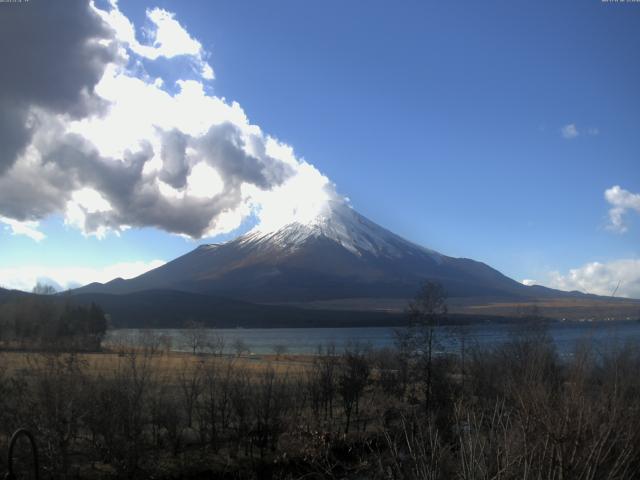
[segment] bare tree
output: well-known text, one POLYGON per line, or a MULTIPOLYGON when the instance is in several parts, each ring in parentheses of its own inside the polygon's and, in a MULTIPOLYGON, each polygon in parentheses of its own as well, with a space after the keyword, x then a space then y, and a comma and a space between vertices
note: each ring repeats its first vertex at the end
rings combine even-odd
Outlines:
POLYGON ((159 342, 161 350, 161 353, 167 353, 171 352, 173 344, 173 339, 171 335, 165 334, 163 334, 159 336, 159 342))
POLYGON ((458 360, 460 368, 460 376, 461 388, 464 395, 465 389, 467 355, 470 343, 473 339, 471 336, 471 330, 469 325, 462 323, 454 325, 451 325, 448 329, 449 334, 455 343, 458 350, 458 360))
POLYGON ((345 430, 345 434, 349 432, 352 416, 355 409, 355 414, 359 415, 360 400, 368 381, 370 373, 370 368, 368 360, 359 345, 347 349, 343 357, 343 362, 338 380, 338 389, 343 401, 343 406, 346 419, 345 430))
POLYGON ((81 423, 86 412, 86 405, 82 400, 85 381, 84 365, 75 354, 61 354, 55 353, 34 356, 30 361, 35 380, 33 387, 33 394, 28 397, 29 407, 32 412, 31 420, 41 439, 41 449, 48 461, 53 476, 64 476, 69 473, 71 449, 73 444, 80 435, 81 423))
POLYGON ((92 433, 93 444, 103 460, 111 464, 120 478, 133 478, 140 468, 141 461, 148 446, 148 430, 153 418, 150 406, 150 398, 155 398, 158 394, 159 379, 152 366, 152 357, 150 353, 132 351, 119 358, 118 364, 114 370, 95 379, 88 391, 90 398, 89 404, 91 408, 86 420, 87 427, 92 433))
POLYGON ((206 350, 211 353, 217 356, 223 356, 226 344, 226 340, 224 336, 212 329, 206 329, 204 337, 204 342, 206 350))
POLYGON ((155 355, 162 351, 162 337, 156 333, 150 330, 146 329, 140 331, 137 336, 137 342, 144 350, 148 351, 151 355, 155 355))
POLYGON ((215 451, 219 448, 221 437, 229 428, 231 413, 231 387, 236 374, 234 360, 231 358, 222 360, 210 360, 203 365, 202 392, 198 406, 198 414, 202 437, 204 439, 208 438, 208 442, 215 451))
POLYGON ((207 345, 206 330, 201 322, 187 321, 181 333, 185 343, 189 348, 193 355, 200 353, 207 345))
POLYGON ((202 390, 203 372, 203 368, 201 363, 184 362, 178 376, 178 380, 181 391, 181 399, 183 407, 187 417, 187 427, 191 428, 193 424, 193 418, 198 399, 202 390))
POLYGON ((252 426, 251 433, 252 441, 259 449, 260 458, 263 460, 267 447, 274 451, 278 440, 283 431, 285 414, 288 410, 287 379, 286 374, 277 374, 271 367, 264 372, 260 373, 254 382, 250 398, 251 402, 252 426))
POLYGON ((215 452, 218 447, 218 441, 220 429, 219 426, 218 415, 220 408, 222 393, 222 372, 218 362, 209 360, 203 365, 202 386, 202 392, 198 404, 197 412, 202 441, 208 441, 215 452))
POLYGON ((279 360, 281 356, 287 353, 288 352, 288 348, 286 345, 282 344, 277 344, 273 346, 273 351, 275 354, 277 359, 279 360))
POLYGON ((239 453, 241 446, 244 446, 244 451, 245 455, 249 455, 250 440, 249 435, 250 427, 251 389, 251 381, 249 372, 244 368, 236 368, 230 383, 230 395, 229 397, 231 410, 230 425, 233 429, 235 438, 235 453, 239 453))
POLYGON ((333 418, 333 412, 334 400, 337 392, 338 358, 336 355, 334 345, 330 345, 323 349, 319 346, 318 354, 314 360, 313 367, 309 373, 308 384, 309 392, 311 396, 313 410, 317 418, 322 411, 325 419, 329 418, 333 418))
POLYGON ((423 283, 413 300, 409 304, 407 308, 407 314, 409 318, 409 325, 405 330, 397 332, 397 341, 408 357, 412 358, 418 378, 416 379, 422 384, 425 410, 429 411, 432 397, 433 375, 433 356, 436 345, 436 328, 447 316, 446 294, 441 284, 434 282, 428 281, 423 283))
POLYGON ((233 341, 232 347, 238 357, 242 356, 243 354, 247 353, 251 350, 250 349, 248 345, 243 339, 239 338, 238 338, 233 341))

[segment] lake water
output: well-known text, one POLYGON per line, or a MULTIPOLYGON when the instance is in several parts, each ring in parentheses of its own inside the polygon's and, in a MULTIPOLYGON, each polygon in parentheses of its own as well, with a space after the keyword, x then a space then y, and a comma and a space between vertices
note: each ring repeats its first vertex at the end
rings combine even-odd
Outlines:
MULTIPOLYGON (((224 349, 226 353, 234 353, 234 345, 241 341, 246 345, 249 352, 254 355, 273 354, 277 346, 284 346, 289 354, 313 354, 318 352, 318 347, 333 345, 339 352, 354 341, 377 348, 392 347, 395 339, 394 328, 382 327, 371 328, 290 328, 268 329, 208 329, 201 331, 211 339, 221 336, 224 340, 224 349)), ((562 323, 550 324, 548 331, 561 355, 570 355, 579 341, 591 341, 597 349, 606 349, 623 345, 628 342, 637 342, 640 346, 640 322, 632 321, 606 322, 562 323)), ((191 351, 188 336, 183 329, 119 329, 109 331, 104 343, 108 345, 120 344, 141 345, 152 337, 157 338, 162 337, 170 342, 170 348, 175 351, 191 351)), ((504 324, 482 324, 466 326, 466 345, 493 346, 511 339, 515 326, 504 324)), ((451 330, 442 327, 438 329, 439 349, 444 352, 457 350, 456 340, 451 334, 451 330)))

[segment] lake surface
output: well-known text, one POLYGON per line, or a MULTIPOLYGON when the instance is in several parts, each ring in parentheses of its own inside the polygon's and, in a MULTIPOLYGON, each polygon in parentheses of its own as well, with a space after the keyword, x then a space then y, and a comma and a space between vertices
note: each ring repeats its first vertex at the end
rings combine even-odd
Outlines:
MULTIPOLYGON (((267 329, 204 329, 200 331, 213 344, 215 339, 220 337, 224 339, 224 351, 232 354, 235 350, 235 346, 240 340, 250 353, 256 355, 271 354, 275 352, 277 346, 283 346, 289 354, 316 354, 319 347, 335 346, 337 352, 342 351, 353 342, 369 345, 377 349, 394 346, 395 336, 395 329, 387 327, 375 327, 367 328, 289 328, 267 329)), ((561 355, 570 355, 578 342, 588 341, 593 343, 595 348, 604 350, 621 346, 629 342, 637 342, 640 346, 640 322, 632 321, 611 322, 557 323, 549 325, 548 331, 561 355)), ((137 346, 143 345, 151 339, 163 338, 173 351, 190 351, 190 332, 180 329, 118 329, 109 331, 104 341, 105 345, 123 344, 137 346)), ((467 345, 492 346, 508 341, 512 336, 515 329, 514 325, 499 324, 466 325, 465 341, 467 345)), ((438 349, 443 352, 454 352, 458 350, 456 335, 452 335, 452 329, 441 327, 437 329, 439 341, 438 349)))

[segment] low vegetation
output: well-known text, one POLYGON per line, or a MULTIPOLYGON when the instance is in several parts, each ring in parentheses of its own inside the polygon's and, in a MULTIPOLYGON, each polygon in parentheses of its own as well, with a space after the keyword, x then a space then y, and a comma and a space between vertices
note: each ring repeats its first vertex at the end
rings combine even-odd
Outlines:
POLYGON ((597 351, 587 342, 576 345, 574 354, 561 359, 542 322, 531 315, 514 328, 507 343, 479 349, 462 326, 450 331, 460 349, 456 355, 441 356, 433 330, 447 312, 438 290, 428 286, 410 307, 412 325, 398 334, 397 348, 380 351, 355 342, 340 352, 327 345, 312 357, 293 357, 278 347, 273 356, 254 361, 243 355, 244 347, 239 345, 233 355, 198 353, 197 324, 184 334, 193 340, 191 353, 171 353, 149 333, 138 348, 99 353, 72 353, 59 351, 5 352, 0 359, 0 451, 6 451, 9 434, 20 426, 32 430, 39 444, 41 468, 45 478, 97 478, 416 479, 635 479, 640 473, 640 351, 637 345, 615 345, 597 351))
POLYGON ((0 378, 0 449, 5 450, 9 434, 18 427, 26 427, 36 433, 44 474, 53 478, 381 478, 407 479, 442 478, 480 479, 499 478, 636 478, 640 470, 640 351, 634 346, 623 346, 595 353, 588 344, 578 346, 574 356, 561 360, 543 329, 522 327, 503 345, 481 350, 470 348, 456 357, 433 356, 430 364, 419 362, 404 350, 376 351, 354 344, 341 354, 328 347, 303 364, 286 360, 256 362, 233 356, 171 354, 145 348, 116 354, 30 353, 5 353, 0 378))

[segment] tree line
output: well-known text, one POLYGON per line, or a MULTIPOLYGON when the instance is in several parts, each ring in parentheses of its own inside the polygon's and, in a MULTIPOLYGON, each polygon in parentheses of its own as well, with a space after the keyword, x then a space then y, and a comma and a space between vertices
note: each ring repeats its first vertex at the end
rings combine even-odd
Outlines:
POLYGON ((67 297, 54 295, 55 290, 39 285, 34 288, 34 293, 15 296, 0 305, 0 345, 6 349, 48 349, 53 348, 65 350, 99 350, 107 329, 107 318, 102 309, 94 303, 86 306, 77 304, 67 297))

